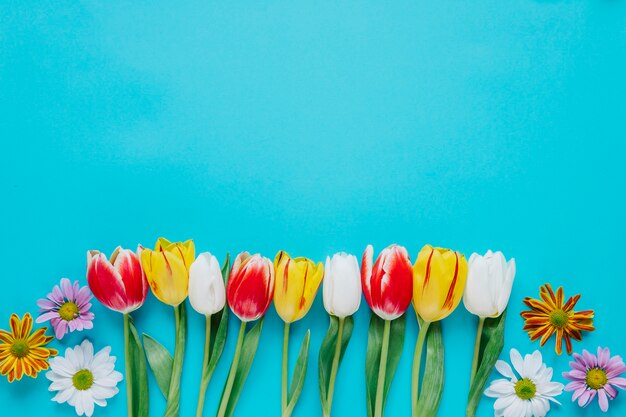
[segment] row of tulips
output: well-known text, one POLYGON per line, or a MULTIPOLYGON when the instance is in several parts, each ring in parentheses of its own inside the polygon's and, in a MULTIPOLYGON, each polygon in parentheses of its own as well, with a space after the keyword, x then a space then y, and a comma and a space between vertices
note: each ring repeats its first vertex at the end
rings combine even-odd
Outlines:
POLYGON ((326 259, 325 266, 303 257, 291 258, 284 250, 278 253, 273 262, 259 254, 239 253, 231 267, 228 257, 221 268, 216 257, 206 251, 196 257, 193 241, 173 242, 160 238, 153 250, 141 247, 135 252, 118 247, 109 259, 99 251, 88 251, 88 283, 95 297, 107 307, 124 315, 128 417, 145 417, 148 413, 146 357, 167 403, 164 417, 179 416, 180 382, 186 335, 186 314, 184 301, 188 297, 193 309, 206 317, 206 339, 197 416, 202 415, 207 386, 223 350, 227 331, 228 307, 241 321, 234 355, 218 408, 217 417, 232 416, 255 354, 265 314, 273 299, 277 313, 284 322, 281 404, 283 417, 289 417, 293 412, 303 387, 307 367, 310 333, 304 337, 290 383, 288 373, 289 327, 308 313, 323 280, 323 304, 330 317, 330 326, 319 351, 319 382, 323 416, 330 416, 336 376, 353 329, 352 315, 359 309, 362 293, 373 312, 370 321, 366 362, 367 408, 369 417, 382 417, 386 399, 399 359, 404 339, 405 312, 412 302, 420 327, 415 349, 412 384, 412 416, 435 416, 443 388, 443 347, 440 322, 454 311, 462 298, 467 309, 479 318, 471 380, 467 416, 473 416, 488 376, 502 348, 503 318, 515 274, 515 260, 507 262, 500 252, 471 256, 468 263, 463 255, 456 251, 426 246, 419 252, 416 262, 412 264, 406 249, 395 244, 385 248, 374 261, 374 250, 370 244, 364 252, 360 266, 355 256, 340 252, 326 259), (159 300, 173 307, 176 326, 176 343, 173 358, 160 343, 146 334, 141 341, 130 316, 146 300, 148 285, 159 300), (423 356, 426 362, 423 377, 420 371, 423 356))

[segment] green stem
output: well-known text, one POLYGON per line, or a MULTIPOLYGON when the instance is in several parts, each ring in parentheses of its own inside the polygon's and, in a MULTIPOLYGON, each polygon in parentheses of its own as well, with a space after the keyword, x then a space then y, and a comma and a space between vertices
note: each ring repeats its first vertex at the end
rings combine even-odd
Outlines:
POLYGON ((338 369, 341 350, 342 340, 342 336, 345 318, 341 317, 343 318, 339 318, 339 324, 336 343, 329 382, 327 401, 328 409, 323 411, 325 417, 330 417, 334 392, 335 380, 338 369))
POLYGON ((417 406, 419 390, 419 381, 422 353, 430 322, 424 321, 420 327, 414 353, 412 376, 412 413, 413 417, 416 417, 418 412, 417 406))
POLYGON ((234 380, 236 375, 242 347, 243 343, 246 326, 246 322, 241 322, 238 336, 236 346, 236 348, 226 384, 223 392, 222 399, 217 415, 217 417, 224 417, 226 413, 230 395, 233 387, 234 380))
POLYGON ((124 332, 125 360, 126 379, 127 401, 127 409, 128 417, 134 416, 133 409, 133 394, 132 390, 133 382, 133 373, 131 367, 130 346, 130 321, 129 314, 123 314, 124 332))
POLYGON ((184 356, 186 339, 186 322, 183 317, 185 307, 183 302, 179 305, 174 307, 176 336, 175 349, 173 363, 166 408, 164 413, 164 417, 178 417, 180 405, 180 383, 182 372, 182 368, 184 356))
POLYGON ((202 416, 205 399, 206 392, 210 379, 210 375, 207 375, 208 368, 210 356, 210 347, 211 325, 211 316, 206 316, 205 333, 205 341, 203 362, 202 376, 198 401, 196 415, 196 417, 200 417, 202 416))
POLYGON ((281 402, 281 415, 285 417, 289 414, 286 414, 288 405, 287 401, 288 385, 288 349, 289 339, 290 323, 285 322, 284 327, 283 341, 282 364, 282 379, 281 402))
POLYGON ((386 370, 388 351, 391 320, 384 320, 384 327, 383 336, 379 369, 375 402, 375 410, 374 417, 382 417, 383 413, 383 403, 384 383, 386 374, 386 370))
POLYGON ((480 345, 485 318, 479 316, 479 321, 478 326, 475 343, 471 374, 470 381, 470 386, 472 384, 478 368, 478 361, 479 357, 480 345))

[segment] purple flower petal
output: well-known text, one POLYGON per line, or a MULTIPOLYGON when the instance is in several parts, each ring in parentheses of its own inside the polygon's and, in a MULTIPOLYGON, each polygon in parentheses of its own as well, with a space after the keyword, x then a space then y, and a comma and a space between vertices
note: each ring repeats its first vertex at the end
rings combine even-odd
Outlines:
POLYGON ((611 379, 616 377, 626 372, 626 365, 620 365, 616 366, 609 366, 607 369, 607 378, 611 379))
POLYGON ((62 320, 60 320, 57 325, 53 325, 55 331, 55 335, 57 339, 61 340, 66 333, 67 335, 67 328, 68 326, 66 321, 62 320))
POLYGON ((626 389, 626 378, 620 377, 612 377, 614 378, 609 378, 608 383, 609 384, 613 385, 621 389, 626 389))
POLYGON ((578 370, 572 370, 569 372, 565 372, 562 374, 565 378, 573 381, 578 380, 585 380, 586 376, 586 372, 585 372, 578 370))
POLYGON ((70 280, 66 278, 62 278, 60 282, 60 288, 62 292, 63 296, 66 300, 73 300, 73 295, 72 286, 70 280))
POLYGON ((81 306, 83 307, 79 307, 79 312, 80 314, 87 313, 90 309, 92 306, 92 304, 90 303, 86 303, 88 304, 81 306))
POLYGON ((569 392, 577 390, 580 388, 585 388, 585 384, 584 381, 577 380, 567 384, 564 389, 565 391, 569 392))
POLYGON ((586 385, 584 384, 581 385, 583 386, 577 389, 576 389, 572 396, 572 402, 574 401, 582 395, 587 389, 586 385))
POLYGON ((604 385, 603 388, 606 392, 607 396, 612 400, 613 399, 617 396, 618 392, 613 386, 607 383, 607 384, 604 385))
POLYGON ((76 296, 76 301, 77 305, 82 306, 88 303, 92 298, 93 297, 87 286, 83 286, 78 292, 76 296))
POLYGON ((593 355, 586 350, 583 350, 583 357, 585 361, 586 366, 589 368, 593 368, 598 366, 597 357, 593 355))
POLYGON ((609 404, 608 403, 608 399, 605 391, 601 389, 597 391, 598 395, 598 402, 601 410, 605 412, 608 411, 609 404))
POLYGON ((604 369, 608 364, 609 362, 610 356, 610 352, 608 348, 604 348, 598 347, 597 351, 598 365, 600 367, 604 369))
POLYGON ((50 311, 37 317, 36 322, 37 323, 42 323, 50 320, 56 317, 59 317, 59 315, 58 311, 50 311))
POLYGON ((582 362, 576 361, 571 361, 573 362, 569 362, 569 366, 573 369, 579 370, 584 372, 586 371, 586 367, 585 366, 582 362))
POLYGON ((55 286, 52 291, 48 296, 50 299, 59 305, 63 304, 64 300, 63 294, 59 286, 55 286))
POLYGON ((37 302, 37 306, 43 309, 49 310, 50 309, 56 308, 59 306, 52 301, 46 298, 42 298, 44 299, 39 299, 37 302))
MULTIPOLYGON (((68 322, 69 333, 70 332, 72 332, 78 329, 78 325, 78 320, 74 319, 68 322)), ((79 329, 79 330, 83 330, 81 329, 79 329)))
POLYGON ((578 398, 578 403, 579 407, 586 407, 591 401, 595 395, 595 391, 593 390, 585 390, 578 398))

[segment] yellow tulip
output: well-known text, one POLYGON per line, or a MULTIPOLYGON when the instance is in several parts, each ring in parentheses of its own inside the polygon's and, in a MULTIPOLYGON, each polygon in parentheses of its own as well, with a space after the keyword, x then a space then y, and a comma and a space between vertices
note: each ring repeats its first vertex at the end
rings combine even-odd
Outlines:
POLYGON ((468 271, 468 266, 464 255, 453 250, 441 248, 434 248, 427 244, 419 253, 413 268, 413 304, 417 315, 427 322, 439 321, 451 314, 458 305, 463 295, 468 271))
POLYGON ((276 277, 275 282, 274 301, 275 307, 279 315, 285 323, 291 323, 300 319, 307 313, 312 304, 323 277, 324 271, 322 262, 316 264, 309 259, 303 257, 291 258, 285 251, 280 251, 276 256, 274 262, 276 277))
POLYGON ((155 250, 145 249, 141 249, 141 258, 142 266, 149 284, 155 296, 162 302, 173 306, 177 306, 183 302, 187 296, 188 292, 189 269, 195 258, 195 249, 193 241, 189 240, 185 242, 171 242, 164 238, 159 238, 155 246, 155 250))

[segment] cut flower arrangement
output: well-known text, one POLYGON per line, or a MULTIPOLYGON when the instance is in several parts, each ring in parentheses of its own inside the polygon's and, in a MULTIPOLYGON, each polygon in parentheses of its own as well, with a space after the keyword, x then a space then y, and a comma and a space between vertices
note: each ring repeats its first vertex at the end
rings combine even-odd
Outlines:
POLYGON ((572 393, 572 400, 584 408, 596 400, 603 413, 626 385, 626 366, 620 356, 612 356, 608 348, 598 348, 596 356, 586 351, 574 353, 573 341, 581 341, 584 332, 594 331, 594 310, 574 310, 581 295, 565 298, 564 289, 546 284, 540 288, 539 299, 527 297, 522 301, 530 309, 521 313, 528 336, 542 347, 554 336, 556 353, 574 354, 570 372, 562 373, 567 385, 558 381, 538 350, 524 356, 514 348, 509 351, 510 363, 499 359, 504 345, 506 311, 516 274, 515 259, 507 260, 501 252, 474 253, 467 259, 461 252, 425 245, 413 263, 405 246, 389 245, 375 257, 374 248, 368 245, 359 262, 356 256, 342 252, 327 257, 325 264, 279 251, 273 261, 261 255, 242 252, 231 262, 228 254, 222 264, 209 251, 196 255, 194 241, 172 242, 160 237, 152 250, 139 245, 135 252, 118 246, 109 257, 94 249, 87 252, 86 287, 65 278, 37 303, 40 310, 35 322, 29 313, 9 317, 9 330, 0 330, 0 372, 10 384, 46 371, 52 401, 73 407, 77 415, 91 416, 119 392, 118 384, 125 384, 128 417, 148 417, 148 371, 152 371, 157 387, 166 400, 163 417, 180 416, 181 379, 187 336, 187 297, 193 310, 205 318, 204 345, 196 417, 205 415, 205 395, 215 369, 224 352, 231 311, 240 324, 230 367, 216 411, 216 417, 233 417, 258 347, 265 315, 272 302, 284 324, 282 356, 275 357, 282 365, 282 387, 274 392, 281 401, 281 417, 298 415, 297 401, 305 388, 311 333, 306 331, 290 378, 288 367, 290 329, 309 312, 320 286, 330 325, 318 352, 319 397, 323 417, 331 417, 336 382, 355 324, 352 316, 360 308, 362 296, 371 310, 365 364, 366 409, 368 417, 382 417, 404 344, 407 312, 412 305, 419 328, 414 351, 410 403, 413 417, 436 417, 444 388, 444 340, 441 326, 462 301, 466 310, 476 316, 476 335, 468 384, 466 417, 473 417, 483 396, 494 398, 494 417, 541 417, 547 415, 564 390, 572 393), (124 341, 125 377, 115 369, 118 361, 111 353, 111 346, 95 347, 87 338, 75 347, 65 347, 62 354, 48 344, 61 341, 67 333, 89 331, 94 327, 93 298, 109 309, 121 313, 124 341), (145 303, 149 287, 157 300, 172 307, 176 342, 173 354, 154 338, 138 331, 131 314, 145 303), (47 335, 47 327, 33 329, 33 324, 49 322, 55 336, 47 335), (494 368, 503 376, 486 386, 494 368))

